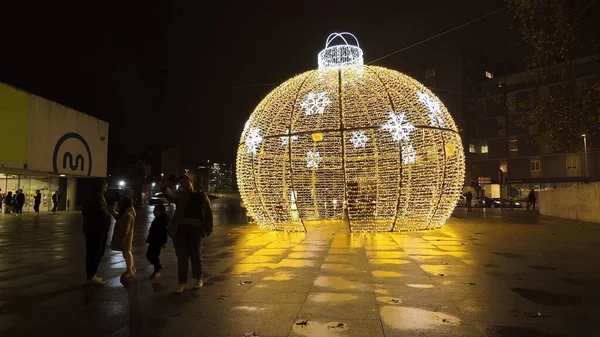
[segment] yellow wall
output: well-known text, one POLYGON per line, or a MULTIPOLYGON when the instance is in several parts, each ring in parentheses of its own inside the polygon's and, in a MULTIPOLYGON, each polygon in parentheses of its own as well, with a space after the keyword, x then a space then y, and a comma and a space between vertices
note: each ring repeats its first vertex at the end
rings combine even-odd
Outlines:
POLYGON ((0 83, 0 166, 22 168, 26 161, 28 129, 27 128, 29 104, 29 95, 4 84, 0 83))

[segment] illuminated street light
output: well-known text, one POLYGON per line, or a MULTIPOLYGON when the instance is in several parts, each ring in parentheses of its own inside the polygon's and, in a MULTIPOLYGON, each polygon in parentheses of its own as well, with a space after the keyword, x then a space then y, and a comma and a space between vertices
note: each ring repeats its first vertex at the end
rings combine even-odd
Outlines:
POLYGON ((155 181, 154 183, 153 181, 151 185, 152 187, 153 189, 156 185, 155 181))
POLYGON ((118 184, 119 186, 120 187, 124 187, 126 183, 124 182, 126 181, 122 180, 121 181, 120 180, 118 184))

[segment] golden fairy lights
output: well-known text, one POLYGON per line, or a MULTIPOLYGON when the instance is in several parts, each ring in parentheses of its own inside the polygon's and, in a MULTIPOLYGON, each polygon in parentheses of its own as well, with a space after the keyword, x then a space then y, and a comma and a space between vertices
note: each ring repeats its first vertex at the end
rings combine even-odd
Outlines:
POLYGON ((347 44, 328 46, 336 37, 349 38, 346 33, 328 38, 325 50, 319 54, 319 69, 306 72, 287 81, 267 95, 256 108, 243 131, 238 149, 237 164, 238 185, 244 202, 260 227, 273 230, 304 231, 307 225, 325 220, 343 221, 351 231, 395 231, 439 228, 444 224, 454 208, 462 187, 464 174, 464 155, 460 137, 453 119, 438 98, 420 83, 401 73, 381 67, 363 65, 362 52, 347 44))

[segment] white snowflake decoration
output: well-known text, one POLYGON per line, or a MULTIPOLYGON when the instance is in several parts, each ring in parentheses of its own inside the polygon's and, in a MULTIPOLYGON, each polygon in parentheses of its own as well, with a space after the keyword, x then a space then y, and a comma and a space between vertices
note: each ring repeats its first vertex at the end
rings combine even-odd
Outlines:
MULTIPOLYGON (((292 142, 298 139, 298 136, 294 135, 290 137, 288 136, 282 136, 280 137, 282 145, 282 147, 285 147, 288 143, 289 138, 291 138, 292 142)), ((291 130, 287 129, 286 132, 287 135, 289 135, 291 130)))
POLYGON ((251 128, 247 136, 245 141, 247 149, 247 152, 250 153, 256 154, 257 150, 263 139, 263 138, 260 134, 260 129, 258 128, 251 128))
POLYGON ((326 92, 325 91, 318 93, 309 93, 304 100, 300 105, 304 110, 307 116, 318 114, 323 114, 326 107, 328 105, 331 103, 330 99, 326 96, 326 92))
POLYGON ((382 128, 388 131, 392 134, 392 139, 397 142, 404 140, 408 142, 410 133, 416 128, 410 122, 406 121, 406 115, 402 112, 398 114, 391 112, 387 123, 382 128))
POLYGON ((416 152, 411 144, 407 144, 409 145, 402 146, 402 160, 403 164, 407 165, 408 164, 414 164, 416 161, 416 152))
POLYGON ((308 151, 306 158, 308 168, 318 168, 319 164, 321 163, 322 159, 319 152, 317 151, 308 151))
POLYGON ((445 122, 441 115, 442 109, 439 101, 435 99, 425 92, 421 91, 417 92, 417 94, 419 97, 419 101, 430 111, 428 116, 432 125, 436 127, 441 127, 441 128, 445 127, 445 122))
POLYGON ((368 140, 368 137, 366 136, 364 131, 354 131, 351 136, 350 141, 354 146, 355 148, 364 147, 365 147, 368 140))

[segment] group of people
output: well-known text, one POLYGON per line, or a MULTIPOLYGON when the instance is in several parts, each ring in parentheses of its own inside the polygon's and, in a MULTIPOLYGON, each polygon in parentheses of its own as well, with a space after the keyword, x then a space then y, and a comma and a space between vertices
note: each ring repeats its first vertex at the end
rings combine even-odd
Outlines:
MULTIPOLYGON (((23 211, 26 201, 26 196, 21 188, 16 190, 14 194, 11 190, 5 194, 2 194, 2 190, 0 188, 0 214, 2 211, 2 205, 4 205, 4 213, 9 214, 13 213, 17 216, 22 215, 23 211)), ((42 202, 42 195, 40 190, 36 190, 33 196, 33 207, 35 215, 39 215, 41 202, 42 202)), ((58 207, 59 199, 59 195, 56 191, 52 196, 53 207, 52 212, 56 213, 58 207)))
MULTIPOLYGON (((168 236, 172 239, 177 258, 179 285, 174 293, 180 294, 188 290, 188 269, 190 261, 194 280, 193 290, 200 289, 203 285, 203 277, 200 246, 203 239, 211 235, 213 224, 212 210, 208 196, 204 193, 194 189, 192 178, 186 174, 179 179, 181 191, 173 193, 174 178, 163 186, 163 193, 167 202, 175 203, 176 208, 172 219, 167 215, 166 208, 163 204, 156 205, 154 209, 154 219, 151 224, 146 241, 148 245, 146 257, 155 269, 149 278, 154 279, 161 276, 160 272, 163 267, 160 260, 160 253, 166 246, 168 236)), ((92 192, 83 205, 83 231, 86 243, 86 268, 87 284, 96 285, 104 284, 103 280, 96 275, 100 263, 105 252, 112 218, 116 219, 110 249, 122 252, 126 265, 126 269, 121 276, 123 280, 133 277, 136 273, 132 248, 134 235, 136 214, 133 199, 129 197, 124 197, 120 200, 117 211, 114 206, 108 207, 104 194, 108 186, 104 180, 96 180, 91 188, 92 192)))

